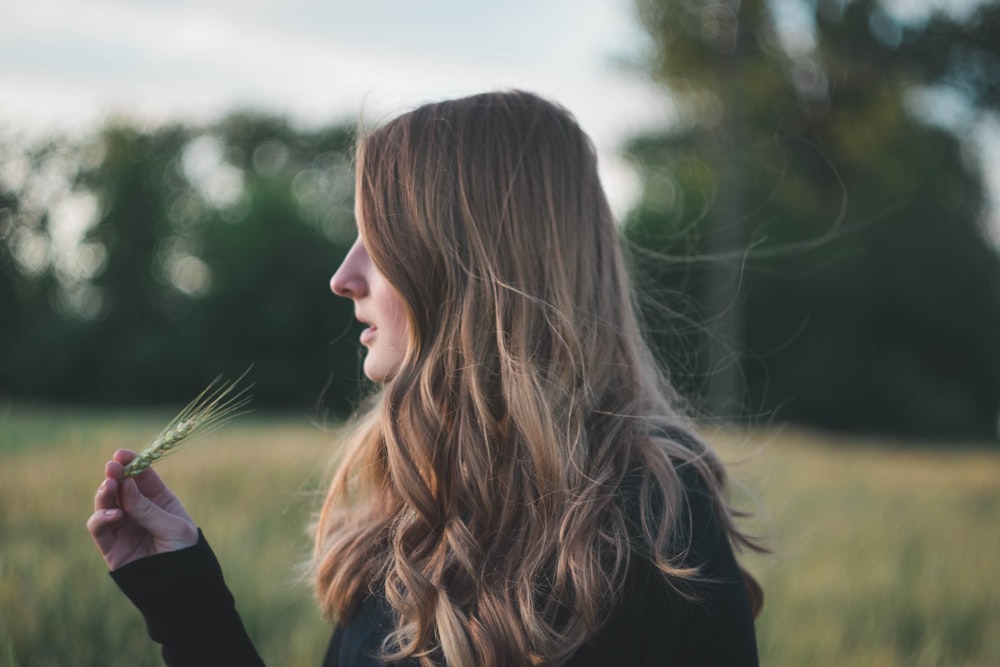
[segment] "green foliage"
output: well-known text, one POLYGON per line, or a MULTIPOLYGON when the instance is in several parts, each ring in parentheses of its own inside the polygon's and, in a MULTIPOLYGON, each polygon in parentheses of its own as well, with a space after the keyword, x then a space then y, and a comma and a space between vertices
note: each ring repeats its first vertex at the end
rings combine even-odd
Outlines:
MULTIPOLYGON (((326 408, 345 414, 357 392, 360 375, 356 341, 351 335, 352 305, 331 295, 327 282, 353 240, 353 128, 344 126, 308 131, 295 130, 280 118, 236 113, 210 126, 173 125, 144 130, 123 122, 110 122, 96 139, 61 142, 59 152, 33 159, 20 186, 0 195, 5 253, 0 253, 0 305, 6 306, 0 362, 0 394, 17 400, 40 399, 95 403, 163 403, 187 399, 216 374, 236 375, 252 363, 256 406, 311 408, 325 391, 326 408), (60 226, 49 219, 60 201, 93 201, 93 215, 72 253, 59 253, 60 226), (47 181, 54 194, 42 202, 30 196, 47 181), (43 247, 44 255, 38 266, 26 266, 32 248, 43 247)), ((7 145, 7 160, 23 159, 27 152, 7 145)))
POLYGON ((794 49, 782 44, 768 2, 643 0, 640 13, 657 47, 650 66, 653 77, 672 90, 687 113, 671 131, 636 138, 628 150, 646 179, 643 200, 626 221, 626 235, 641 249, 636 262, 646 289, 666 296, 667 310, 648 309, 658 345, 692 393, 711 396, 712 384, 734 387, 747 412, 832 428, 931 437, 997 438, 1000 407, 1000 256, 985 230, 982 177, 959 136, 921 120, 909 103, 916 85, 961 86, 971 115, 982 111, 975 104, 996 105, 996 48, 974 46, 1000 42, 997 3, 989 3, 963 25, 938 15, 925 24, 899 25, 872 0, 815 4, 815 46, 794 49), (719 382, 729 369, 739 382, 719 382), (978 63, 970 75, 962 63, 978 63))

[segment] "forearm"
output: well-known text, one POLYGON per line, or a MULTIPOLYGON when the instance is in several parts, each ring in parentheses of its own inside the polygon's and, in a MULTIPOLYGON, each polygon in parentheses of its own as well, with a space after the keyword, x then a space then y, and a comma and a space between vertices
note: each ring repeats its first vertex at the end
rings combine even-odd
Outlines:
POLYGON ((221 569, 213 552, 199 530, 199 541, 195 546, 138 560, 111 572, 112 578, 143 615, 151 638, 162 645, 162 655, 168 666, 221 665, 263 665, 248 635, 236 610, 233 596, 226 586, 221 569))

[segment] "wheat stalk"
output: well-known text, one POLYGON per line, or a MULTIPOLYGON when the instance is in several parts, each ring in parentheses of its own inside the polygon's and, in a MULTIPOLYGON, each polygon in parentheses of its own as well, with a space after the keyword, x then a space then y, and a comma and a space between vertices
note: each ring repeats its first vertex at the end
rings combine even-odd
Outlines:
POLYGON ((196 435, 202 435, 221 426, 230 420, 249 411, 245 409, 251 399, 249 392, 253 385, 236 390, 238 385, 251 369, 247 369, 239 378, 231 382, 223 382, 220 375, 214 380, 170 422, 164 430, 134 459, 124 469, 122 478, 135 477, 184 443, 189 441, 196 435))

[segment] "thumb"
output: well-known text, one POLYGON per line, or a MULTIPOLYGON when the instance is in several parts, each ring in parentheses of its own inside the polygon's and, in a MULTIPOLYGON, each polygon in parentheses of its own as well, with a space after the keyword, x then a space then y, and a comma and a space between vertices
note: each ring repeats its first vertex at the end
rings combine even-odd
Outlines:
MULTIPOLYGON (((173 515, 154 503, 147 497, 141 493, 134 479, 127 479, 122 482, 120 497, 121 507, 126 514, 140 526, 150 533, 155 539, 171 543, 178 541, 187 542, 195 530, 184 518, 173 515)), ((189 542, 193 544, 197 538, 189 542)))

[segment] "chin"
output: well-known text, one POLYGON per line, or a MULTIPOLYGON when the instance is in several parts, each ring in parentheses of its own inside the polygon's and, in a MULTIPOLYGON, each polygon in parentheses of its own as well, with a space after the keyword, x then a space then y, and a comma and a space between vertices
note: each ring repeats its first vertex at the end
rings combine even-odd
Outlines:
POLYGON ((382 383, 386 381, 385 374, 376 371, 368 370, 367 368, 363 370, 365 375, 371 382, 382 383))
POLYGON ((383 366, 374 362, 367 358, 363 367, 364 373, 369 380, 378 383, 384 383, 390 381, 394 375, 396 369, 387 369, 383 366))

